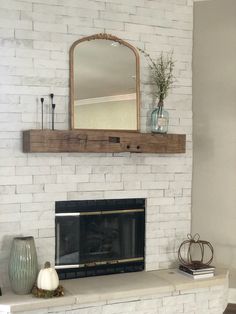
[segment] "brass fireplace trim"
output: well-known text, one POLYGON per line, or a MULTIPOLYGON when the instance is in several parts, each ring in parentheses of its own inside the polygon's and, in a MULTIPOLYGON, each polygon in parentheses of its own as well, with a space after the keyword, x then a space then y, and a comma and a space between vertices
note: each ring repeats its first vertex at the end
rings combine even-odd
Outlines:
POLYGON ((104 261, 92 262, 83 264, 79 264, 61 265, 56 265, 55 268, 58 269, 63 269, 76 268, 89 267, 93 267, 101 265, 112 265, 122 263, 135 262, 139 262, 144 261, 144 257, 139 257, 141 258, 132 258, 126 259, 114 260, 104 261))
POLYGON ((140 212, 144 212, 144 209, 128 209, 126 210, 113 210, 105 211, 105 210, 89 212, 80 212, 62 213, 56 213, 57 218, 58 217, 73 216, 83 216, 100 215, 114 214, 125 213, 131 213, 140 212))

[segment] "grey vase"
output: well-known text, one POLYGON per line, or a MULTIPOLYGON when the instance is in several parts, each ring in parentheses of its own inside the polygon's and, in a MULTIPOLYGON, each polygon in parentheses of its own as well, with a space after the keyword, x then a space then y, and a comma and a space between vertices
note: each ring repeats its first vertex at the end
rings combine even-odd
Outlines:
POLYGON ((9 277, 12 290, 17 294, 21 294, 21 295, 30 293, 36 280, 38 271, 38 267, 36 250, 35 245, 34 238, 30 236, 31 237, 17 237, 13 239, 13 241, 10 255, 9 268, 9 277))

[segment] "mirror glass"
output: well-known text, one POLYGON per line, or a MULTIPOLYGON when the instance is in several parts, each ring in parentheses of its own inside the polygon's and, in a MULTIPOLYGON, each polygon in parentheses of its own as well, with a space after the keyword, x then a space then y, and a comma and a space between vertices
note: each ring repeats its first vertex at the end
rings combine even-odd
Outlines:
POLYGON ((138 55, 135 48, 115 37, 109 35, 109 39, 104 39, 101 33, 100 37, 91 39, 88 37, 73 44, 71 51, 71 127, 77 129, 132 130, 138 130, 139 100, 139 70, 138 55))

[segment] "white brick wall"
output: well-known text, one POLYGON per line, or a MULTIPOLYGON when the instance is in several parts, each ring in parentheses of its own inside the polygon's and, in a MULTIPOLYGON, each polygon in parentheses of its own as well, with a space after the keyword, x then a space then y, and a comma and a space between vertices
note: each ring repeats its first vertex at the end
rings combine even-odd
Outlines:
MULTIPOLYGON (((8 285, 7 267, 12 237, 18 235, 31 235, 35 237, 40 265, 46 260, 54 261, 54 202, 60 200, 140 197, 147 198, 146 269, 150 270, 168 267, 175 262, 177 246, 190 230, 192 146, 191 70, 192 46, 192 0, 91 0, 87 1, 79 0, 0 0, 0 127, 0 285, 8 285), (187 134, 187 153, 182 155, 137 154, 25 154, 22 151, 22 130, 40 127, 40 97, 44 97, 48 105, 48 94, 55 93, 56 112, 56 129, 68 129, 69 74, 68 51, 72 43, 79 38, 104 31, 120 37, 132 44, 145 49, 155 58, 162 51, 174 49, 176 85, 164 104, 170 115, 170 132, 187 134)), ((148 117, 153 106, 148 81, 148 66, 141 56, 141 127, 143 132, 150 130, 148 117)), ((45 118, 45 125, 49 127, 49 114, 45 118)))

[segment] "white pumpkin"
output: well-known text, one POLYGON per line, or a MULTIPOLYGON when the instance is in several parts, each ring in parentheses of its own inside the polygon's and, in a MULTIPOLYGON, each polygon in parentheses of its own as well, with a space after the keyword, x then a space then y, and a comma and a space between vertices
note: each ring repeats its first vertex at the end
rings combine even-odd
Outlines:
POLYGON ((52 291, 58 288, 59 284, 59 280, 58 275, 55 269, 51 267, 50 262, 46 262, 43 269, 41 269, 38 275, 37 282, 37 287, 40 289, 52 291))

